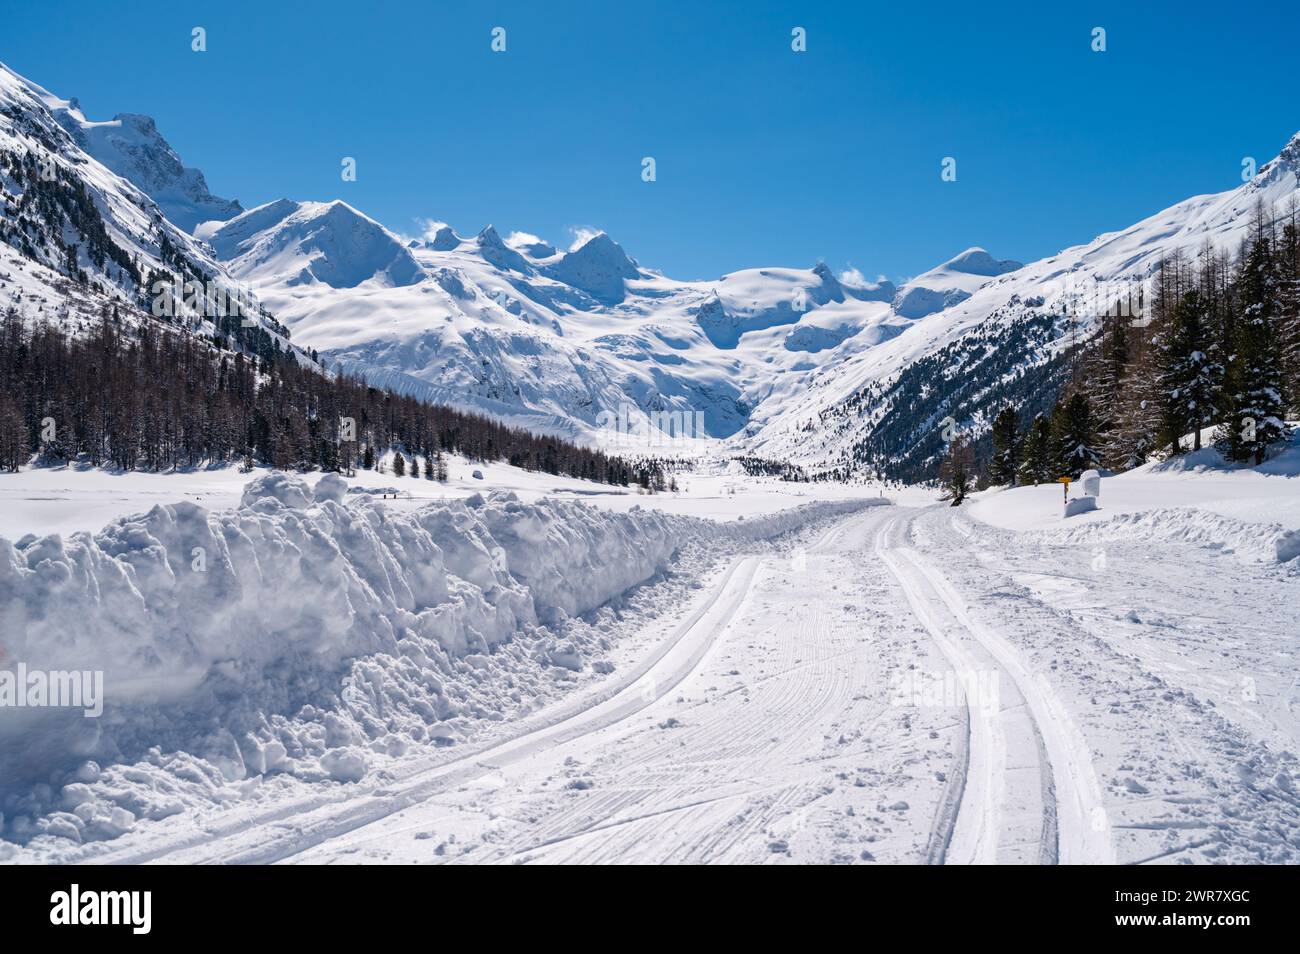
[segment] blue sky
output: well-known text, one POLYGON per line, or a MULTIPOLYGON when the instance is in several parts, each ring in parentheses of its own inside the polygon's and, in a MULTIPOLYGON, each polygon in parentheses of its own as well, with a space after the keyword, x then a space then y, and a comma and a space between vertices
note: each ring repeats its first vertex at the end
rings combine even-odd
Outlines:
POLYGON ((1127 224, 1183 198, 1239 185, 1242 157, 1271 158, 1300 125, 1294 66, 1299 15, 1295 3, 1246 7, 1215 3, 1031 4, 683 2, 316 2, 299 6, 264 2, 84 4, 49 1, 6 5, 0 60, 61 96, 78 96, 90 119, 129 111, 150 114, 187 163, 203 169, 214 192, 251 206, 277 198, 344 199, 396 230, 413 235, 421 218, 441 219, 470 235, 489 222, 567 245, 574 227, 603 227, 643 264, 680 278, 707 278, 747 266, 829 264, 897 278, 917 273, 974 244, 1026 262, 1127 224), (357 182, 342 182, 339 173, 342 156, 357 158, 357 182), (207 28, 208 52, 190 51, 193 26, 207 28), (957 181, 940 181, 943 157, 957 158, 957 181), (807 53, 789 48, 794 26, 807 30, 807 53), (507 52, 489 49, 494 26, 506 28, 507 52), (1105 54, 1089 49, 1096 25, 1107 29, 1105 54), (657 182, 640 180, 644 156, 657 160, 657 182))

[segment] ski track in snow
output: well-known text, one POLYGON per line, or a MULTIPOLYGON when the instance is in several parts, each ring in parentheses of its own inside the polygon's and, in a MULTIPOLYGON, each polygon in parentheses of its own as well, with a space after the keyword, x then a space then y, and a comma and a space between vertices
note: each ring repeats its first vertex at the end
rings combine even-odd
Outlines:
POLYGON ((1161 561, 1146 542, 1111 543, 1112 574, 1072 575, 1070 565, 1091 555, 1077 545, 1032 542, 944 507, 881 507, 844 517, 807 550, 803 563, 767 547, 735 559, 666 639, 598 694, 569 699, 524 720, 515 735, 454 759, 418 757, 385 781, 336 787, 296 800, 214 813, 190 831, 134 832, 92 859, 97 862, 481 863, 584 862, 1164 863, 1191 860, 1295 861, 1294 731, 1281 607, 1255 623, 1213 616, 1197 587, 1171 582, 1241 573, 1223 584, 1264 603, 1295 585, 1286 574, 1251 582, 1239 564, 1185 548, 1161 561), (957 684, 998 690, 918 705, 891 696, 890 679, 912 671, 982 677, 957 684), (1261 706, 1233 705, 1215 658, 1249 651, 1260 675, 1261 706), (1130 604, 1154 625, 1126 621, 1130 604))
POLYGON ((905 588, 909 600, 958 672, 975 673, 992 661, 1000 693, 995 707, 986 699, 967 702, 970 725, 971 762, 978 770, 969 776, 951 838, 951 862, 984 863, 1033 860, 1072 863, 1114 864, 1115 858, 1107 830, 1101 794, 1086 743, 1046 677, 1032 673, 1012 643, 972 617, 965 602, 943 575, 908 546, 886 547, 883 529, 876 549, 905 588), (945 635, 926 602, 938 600, 962 632, 954 637, 945 635), (1025 837, 1035 828, 1034 811, 1039 814, 1037 845, 1025 837), (979 647, 976 653, 967 648, 968 642, 979 647))

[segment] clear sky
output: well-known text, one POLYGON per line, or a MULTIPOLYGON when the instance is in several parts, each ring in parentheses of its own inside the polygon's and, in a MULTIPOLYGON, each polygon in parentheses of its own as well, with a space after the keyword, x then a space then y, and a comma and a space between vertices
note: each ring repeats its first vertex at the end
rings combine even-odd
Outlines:
POLYGON ((1300 126, 1296 73, 1299 4, 1291 3, 815 3, 619 0, 491 3, 474 0, 169 3, 8 2, 0 16, 0 60, 59 95, 79 97, 90 119, 126 112, 148 113, 188 164, 202 168, 214 193, 251 206, 278 198, 344 199, 399 232, 416 235, 421 219, 440 219, 471 235, 487 222, 568 245, 574 228, 604 228, 644 265, 681 278, 709 278, 744 266, 828 264, 896 278, 920 272, 974 244, 1000 257, 1029 261, 1127 224, 1190 195, 1239 185, 1243 156, 1270 159, 1300 126), (357 182, 342 182, 339 163, 345 155, 357 159, 357 182), (207 53, 191 52, 192 27, 207 29, 207 53), (655 157, 658 181, 643 183, 641 159, 655 157), (957 181, 941 182, 941 160, 956 158, 957 181), (791 51, 792 28, 806 29, 807 52, 791 51), (1107 52, 1092 52, 1092 30, 1105 27, 1107 52), (506 28, 506 52, 490 50, 495 26, 506 28))

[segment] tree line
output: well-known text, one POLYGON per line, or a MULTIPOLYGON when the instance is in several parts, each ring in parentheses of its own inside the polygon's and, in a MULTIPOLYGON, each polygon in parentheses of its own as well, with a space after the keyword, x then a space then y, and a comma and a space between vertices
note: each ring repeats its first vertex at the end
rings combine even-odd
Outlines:
POLYGON ((1101 317, 1095 336, 1069 356, 1070 374, 1052 410, 1026 419, 1011 404, 1000 408, 991 425, 991 455, 977 468, 970 442, 958 436, 949 447, 941 477, 949 496, 962 496, 974 485, 1009 485, 1053 481, 1098 466, 1121 472, 1152 460, 1196 451, 1209 442, 1229 461, 1257 465, 1289 437, 1288 419, 1300 415, 1300 216, 1293 202, 1284 216, 1270 217, 1257 207, 1247 237, 1235 251, 1217 249, 1207 242, 1194 256, 1178 250, 1166 256, 1152 280, 1150 296, 1135 310, 1128 301, 1114 303, 1101 317))
POLYGON ((156 322, 124 325, 114 308, 105 306, 97 325, 78 335, 48 321, 29 326, 11 306, 0 318, 0 468, 15 470, 37 454, 46 462, 81 461, 90 465, 154 471, 231 463, 258 464, 279 469, 344 471, 377 466, 392 449, 405 454, 401 470, 446 476, 441 455, 454 452, 479 461, 504 461, 522 469, 624 486, 663 484, 654 461, 631 462, 559 439, 509 427, 494 420, 368 385, 360 378, 329 372, 284 350, 267 358, 219 348, 209 339, 156 322))

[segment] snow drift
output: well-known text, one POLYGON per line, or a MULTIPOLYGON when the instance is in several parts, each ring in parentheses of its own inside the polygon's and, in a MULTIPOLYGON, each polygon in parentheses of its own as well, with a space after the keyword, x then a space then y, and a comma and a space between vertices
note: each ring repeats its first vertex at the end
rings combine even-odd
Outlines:
POLYGON ((1044 532, 1045 539, 1052 543, 1086 545, 1110 541, 1138 540, 1183 544, 1216 550, 1248 563, 1285 564, 1300 557, 1300 531, 1288 530, 1281 525, 1247 522, 1195 507, 1166 507, 1140 512, 1119 514, 1108 519, 1063 530, 1044 532))
POLYGON ((396 512, 364 493, 344 499, 340 480, 327 475, 313 487, 295 476, 274 473, 248 484, 238 509, 214 513, 190 502, 155 506, 148 514, 119 518, 98 533, 0 540, 0 616, 7 667, 21 660, 30 669, 104 671, 105 716, 85 719, 80 710, 0 710, 0 834, 21 843, 46 834, 77 842, 116 837, 142 817, 163 818, 202 798, 220 799, 229 785, 276 773, 308 781, 358 781, 377 760, 400 755, 413 745, 450 743, 464 738, 474 725, 528 710, 560 676, 587 668, 606 673, 607 634, 573 620, 668 570, 686 545, 717 551, 762 540, 883 500, 818 503, 752 520, 721 524, 639 508, 619 514, 552 498, 528 505, 506 492, 396 512))

